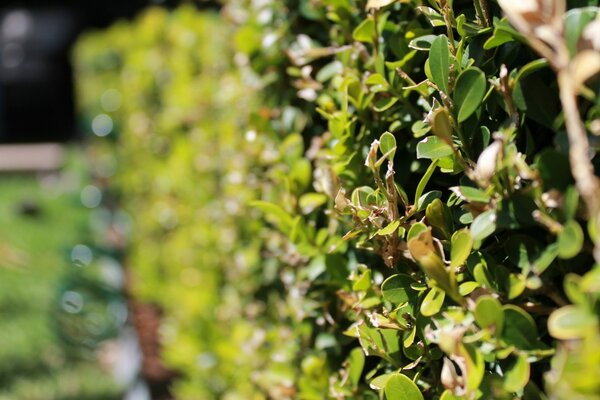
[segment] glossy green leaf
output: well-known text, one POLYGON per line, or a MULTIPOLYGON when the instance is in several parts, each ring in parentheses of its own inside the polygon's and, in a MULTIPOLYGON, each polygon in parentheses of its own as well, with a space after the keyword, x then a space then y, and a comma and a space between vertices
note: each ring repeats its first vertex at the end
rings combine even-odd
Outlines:
POLYGON ((427 51, 431 48, 432 42, 436 40, 438 36, 437 35, 433 35, 429 34, 431 35, 426 35, 418 37, 414 39, 409 42, 409 47, 414 49, 417 50, 423 51, 427 51))
POLYGON ((424 398, 416 384, 403 374, 398 373, 392 376, 387 380, 384 391, 387 400, 423 400, 424 398))
POLYGON ((532 350, 536 348, 537 342, 537 329, 534 320, 529 314, 519 307, 512 305, 506 305, 503 307, 504 311, 504 326, 501 337, 507 344, 512 345, 519 349, 526 350, 532 350))
POLYGON ((549 66, 548 60, 544 59, 539 59, 531 62, 522 67, 518 72, 516 76, 513 81, 513 86, 520 82, 523 79, 529 75, 541 69, 545 68, 549 66))
POLYGON ((486 83, 485 74, 477 68, 473 67, 465 70, 460 74, 456 82, 454 94, 454 100, 457 117, 458 122, 463 122, 469 117, 482 105, 482 101, 486 91, 486 83))
POLYGON ((380 150, 389 160, 393 160, 396 150, 396 140, 393 134, 389 132, 384 132, 379 139, 380 143, 380 150))
POLYGON ((384 281, 381 287, 382 294, 384 299, 394 304, 399 304, 407 302, 417 294, 411 287, 411 284, 415 283, 414 279, 408 275, 404 274, 397 274, 391 276, 384 281))
POLYGON ((417 145, 417 158, 422 159, 422 158, 436 160, 453 154, 453 149, 446 142, 439 138, 435 136, 430 136, 420 141, 417 145))
POLYGON ((448 210, 444 204, 439 198, 434 198, 426 207, 426 218, 429 224, 434 227, 438 229, 447 237, 449 237, 451 228, 452 220, 448 210))
POLYGON ((504 30, 499 29, 495 29, 493 34, 484 44, 484 49, 489 50, 500 46, 506 43, 513 41, 514 40, 514 36, 504 30))
POLYGON ((390 223, 385 227, 377 231, 377 235, 384 236, 389 235, 395 232, 399 226, 401 222, 397 220, 390 223))
POLYGON ((423 316, 433 316, 439 312, 444 302, 445 297, 445 293, 443 290, 433 287, 427 294, 423 300, 421 304, 420 311, 423 316))
POLYGON ((414 202, 417 203, 421 197, 426 187, 438 164, 438 160, 433 160, 431 164, 428 167, 426 171, 421 178, 417 186, 415 194, 414 202))
POLYGON ((502 332, 504 321, 504 311, 500 302, 495 297, 485 295, 478 298, 476 304, 474 313, 477 324, 482 328, 487 328, 494 327, 497 332, 502 332))
POLYGON ((445 35, 439 35, 431 44, 429 55, 429 65, 433 81, 444 93, 449 93, 449 88, 448 84, 449 80, 450 55, 448 39, 445 35))
POLYGON ((431 129, 434 134, 439 138, 443 140, 447 144, 451 145, 452 141, 452 124, 450 120, 450 116, 446 108, 440 107, 434 111, 431 117, 431 129))

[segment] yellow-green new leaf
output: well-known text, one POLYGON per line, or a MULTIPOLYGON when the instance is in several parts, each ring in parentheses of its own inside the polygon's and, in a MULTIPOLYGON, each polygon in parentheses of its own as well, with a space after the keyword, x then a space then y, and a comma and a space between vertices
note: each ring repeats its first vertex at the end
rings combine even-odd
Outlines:
POLYGON ((457 267, 461 266, 465 263, 471 252, 473 247, 473 239, 469 230, 467 229, 464 229, 457 231, 452 235, 451 242, 451 267, 457 267))

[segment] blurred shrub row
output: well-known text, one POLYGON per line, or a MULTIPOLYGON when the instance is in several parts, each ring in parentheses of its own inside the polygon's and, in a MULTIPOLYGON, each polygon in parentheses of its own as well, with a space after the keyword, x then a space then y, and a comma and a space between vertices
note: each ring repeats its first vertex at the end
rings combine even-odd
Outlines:
POLYGON ((287 399, 359 398, 372 399, 600 399, 600 270, 594 260, 598 219, 595 135, 600 134, 599 80, 590 79, 600 70, 599 13, 590 1, 549 1, 376 0, 360 1, 316 0, 263 1, 227 0, 219 15, 184 7, 168 12, 154 7, 133 21, 82 38, 76 51, 80 98, 86 128, 104 139, 93 140, 92 153, 98 175, 132 216, 135 228, 127 248, 134 295, 163 308, 164 361, 181 372, 173 388, 179 399, 287 399))

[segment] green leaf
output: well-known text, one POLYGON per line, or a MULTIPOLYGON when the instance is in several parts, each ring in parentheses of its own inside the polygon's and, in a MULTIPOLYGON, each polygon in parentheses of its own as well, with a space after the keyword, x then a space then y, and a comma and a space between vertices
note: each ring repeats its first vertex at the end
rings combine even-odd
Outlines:
POLYGON ((388 82, 387 81, 381 74, 377 73, 373 73, 366 79, 365 84, 370 85, 368 86, 375 85, 388 86, 388 82))
MULTIPOLYGON (((479 243, 492 234, 493 234, 496 229, 496 215, 495 210, 488 210, 481 214, 476 217, 471 225, 471 234, 475 243, 479 243)), ((478 248, 480 244, 478 244, 473 247, 478 248)))
POLYGON ((506 43, 514 40, 513 35, 512 35, 504 30, 495 29, 493 35, 485 42, 483 46, 485 50, 489 50, 499 46, 506 43))
POLYGON ((577 339, 582 338, 597 331, 598 327, 598 318, 583 308, 573 305, 568 305, 553 312, 548 319, 548 330, 551 335, 557 339, 566 340, 577 339))
POLYGON ((377 231, 377 235, 384 236, 389 235, 396 231, 396 230, 400 224, 400 220, 395 220, 387 225, 386 227, 382 228, 377 231))
POLYGON ((465 121, 469 117, 481 106, 486 90, 486 82, 485 75, 482 71, 475 67, 471 67, 463 71, 459 76, 456 82, 454 93, 454 102, 458 123, 465 121))
POLYGON ((368 205, 368 197, 375 192, 374 189, 368 186, 362 186, 357 188, 353 191, 351 196, 351 200, 354 206, 359 207, 363 207, 368 205))
POLYGON ((384 391, 387 400, 425 400, 417 385, 406 376, 399 373, 392 376, 387 380, 384 391))
POLYGON ((265 201, 257 200, 250 203, 250 206, 258 209, 265 213, 265 218, 271 223, 278 227, 282 232, 287 233, 291 231, 294 224, 293 218, 281 207, 273 203, 265 201))
POLYGON ((574 257, 579 254, 583 246, 584 238, 583 232, 581 226, 574 220, 570 220, 563 225, 563 230, 559 233, 557 241, 558 247, 558 257, 564 259, 569 259, 574 257))
POLYGON ((573 220, 576 216, 577 210, 579 202, 579 194, 574 186, 569 186, 566 191, 564 195, 564 211, 566 220, 573 220))
POLYGON ((422 315, 428 317, 437 314, 440 310, 444 302, 445 297, 445 293, 443 290, 433 287, 427 294, 423 300, 421 304, 420 310, 422 315))
POLYGON ((452 393, 453 392, 449 390, 445 390, 440 397, 440 400, 464 400, 464 397, 462 396, 457 396, 452 393))
POLYGON ((381 135, 380 140, 380 149, 382 153, 389 159, 387 160, 393 160, 395 154, 396 148, 396 140, 393 134, 386 132, 381 135))
POLYGON ((432 42, 436 40, 438 36, 436 35, 431 34, 429 35, 425 35, 414 39, 410 41, 408 46, 413 49, 423 51, 427 51, 431 48, 432 42))
POLYGON ((369 383, 370 388, 374 389, 375 390, 379 390, 384 389, 387 382, 391 377, 395 375, 394 373, 385 373, 387 374, 380 375, 376 377, 372 380, 369 383))
POLYGON ((512 345, 521 350, 534 350, 537 344, 537 329, 534 320, 529 314, 519 307, 512 305, 506 305, 502 308, 504 309, 504 326, 501 337, 508 345, 512 345))
POLYGON ((443 140, 447 144, 451 145, 452 141, 452 124, 450 120, 450 116, 446 108, 440 107, 434 111, 431 117, 431 129, 435 136, 443 140))
POLYGON ((427 231, 428 227, 424 224, 421 222, 417 222, 413 224, 412 224, 408 231, 407 240, 408 241, 416 237, 423 232, 427 231))
POLYGON ((352 288, 353 291, 366 291, 370 289, 371 287, 372 278, 372 274, 370 269, 366 269, 353 285, 352 288))
POLYGON ((426 218, 429 224, 434 227, 438 229, 442 232, 445 237, 449 237, 452 226, 452 219, 450 214, 443 203, 439 198, 435 198, 427 205, 426 210, 426 218))
POLYGON ((465 201, 470 203, 474 202, 488 204, 491 198, 483 191, 479 189, 473 187, 467 186, 455 186, 450 188, 456 195, 465 201))
POLYGON ((415 296, 415 292, 410 285, 416 283, 414 279, 408 275, 404 274, 397 274, 391 276, 384 281, 381 287, 383 298, 393 304, 400 304, 408 301, 415 296))
POLYGON ((434 9, 430 7, 422 6, 421 6, 414 8, 417 10, 427 18, 431 25, 435 27, 438 26, 445 26, 445 23, 442 15, 434 9))
POLYGON ((523 389, 529 380, 530 374, 530 365, 525 354, 520 354, 513 360, 509 364, 504 370, 503 388, 509 392, 517 392, 523 389))
POLYGON ((365 362, 365 356, 362 348, 358 347, 353 349, 350 353, 348 361, 349 362, 348 377, 350 382, 354 388, 358 386, 361 377, 365 362))
POLYGON ((459 352, 464 358, 466 366, 466 385, 469 390, 474 391, 479 387, 483 378, 485 370, 485 362, 481 351, 477 348, 468 344, 459 344, 459 352))
POLYGON ((352 36, 354 40, 361 42, 370 43, 374 42, 376 35, 375 25, 373 17, 369 17, 362 21, 354 30, 352 36))
POLYGON ((544 59, 539 59, 530 62, 522 67, 517 74, 512 82, 513 87, 518 84, 521 80, 526 77, 532 73, 549 66, 548 60, 544 59))
POLYGON ((418 120, 413 123, 411 130, 414 137, 417 138, 421 137, 428 133, 431 129, 431 125, 430 125, 426 123, 422 120, 418 120))
POLYGON ((575 8, 568 11, 565 15, 564 33, 570 54, 573 56, 577 53, 577 43, 586 25, 595 19, 598 9, 597 7, 583 7, 581 8, 575 8))
POLYGON ((304 215, 310 213, 327 202, 328 198, 326 194, 320 193, 304 193, 299 199, 299 205, 304 215))
POLYGON ((473 247, 473 239, 469 230, 465 228, 454 233, 451 238, 451 267, 458 267, 463 265, 469 256, 473 247))
POLYGON ((472 281, 466 281, 468 282, 464 282, 459 285, 459 294, 462 296, 466 296, 472 292, 476 289, 480 287, 480 284, 476 282, 472 281))
POLYGON ((526 277, 520 274, 513 274, 511 273, 508 278, 507 287, 508 298, 513 299, 521 295, 524 291, 526 287, 526 277))
POLYGON ((464 38, 469 37, 475 36, 482 32, 482 28, 476 24, 467 22, 466 16, 464 14, 460 14, 456 19, 457 26, 457 30, 460 36, 464 38))
POLYGON ((439 138, 435 136, 429 136, 422 140, 417 144, 417 158, 420 159, 422 158, 436 160, 453 154, 453 149, 446 142, 439 138))
POLYGON ((535 159, 535 165, 539 171, 541 177, 543 181, 544 190, 557 189, 562 192, 566 191, 568 186, 573 182, 568 156, 557 151, 551 148, 547 148, 538 153, 535 159))
POLYGON ((387 110, 393 106, 400 99, 397 97, 381 97, 376 99, 373 103, 373 109, 378 112, 382 112, 387 110))
POLYGON ((474 314, 477 324, 482 328, 486 328, 495 327, 497 332, 502 332, 504 321, 504 312, 501 303, 495 298, 488 295, 478 297, 476 304, 474 314))
POLYGON ((419 200, 421 197, 428 182, 435 170, 438 163, 438 160, 433 160, 433 161, 429 166, 419 182, 415 193, 414 203, 416 204, 419 200))
POLYGON ((448 39, 445 35, 440 35, 431 43, 431 47, 429 53, 429 65, 433 81, 440 89, 442 91, 447 94, 449 93, 449 85, 448 87, 450 68, 450 55, 448 39))
POLYGON ((427 207, 433 202, 437 199, 440 199, 442 195, 442 192, 438 190, 434 190, 426 193, 421 196, 418 200, 416 205, 417 207, 417 211, 421 211, 426 210, 427 207))
POLYGON ((458 293, 455 274, 451 271, 448 271, 443 261, 436 252, 436 248, 433 243, 431 228, 428 228, 426 231, 422 232, 417 236, 409 240, 407 245, 410 253, 417 262, 419 266, 431 281, 430 283, 446 292, 453 300, 460 304, 465 301, 458 293))

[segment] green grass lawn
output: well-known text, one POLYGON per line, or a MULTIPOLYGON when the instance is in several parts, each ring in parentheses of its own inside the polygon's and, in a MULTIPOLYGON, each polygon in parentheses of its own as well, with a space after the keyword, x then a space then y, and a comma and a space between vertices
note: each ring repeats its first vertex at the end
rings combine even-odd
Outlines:
POLYGON ((50 178, 40 179, 32 175, 0 175, 0 399, 30 400, 109 399, 119 399, 119 391, 107 373, 101 370, 94 359, 92 350, 82 350, 67 346, 60 340, 55 330, 55 312, 61 284, 68 275, 77 273, 69 258, 70 249, 75 245, 89 240, 89 211, 80 203, 83 169, 74 156, 68 166, 61 174, 50 178), (29 214, 23 212, 24 208, 30 210, 29 214))

